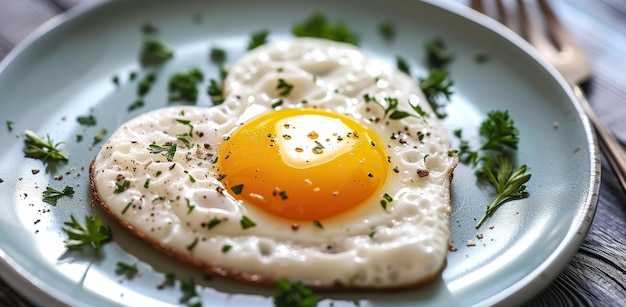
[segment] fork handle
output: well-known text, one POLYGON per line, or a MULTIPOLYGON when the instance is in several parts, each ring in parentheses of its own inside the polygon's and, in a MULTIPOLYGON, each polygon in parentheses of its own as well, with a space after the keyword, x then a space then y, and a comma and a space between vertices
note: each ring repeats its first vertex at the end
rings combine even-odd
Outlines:
POLYGON ((599 143, 600 149, 611 166, 623 189, 626 193, 626 153, 614 136, 597 116, 591 107, 585 95, 579 85, 572 86, 576 95, 592 125, 594 126, 599 143))

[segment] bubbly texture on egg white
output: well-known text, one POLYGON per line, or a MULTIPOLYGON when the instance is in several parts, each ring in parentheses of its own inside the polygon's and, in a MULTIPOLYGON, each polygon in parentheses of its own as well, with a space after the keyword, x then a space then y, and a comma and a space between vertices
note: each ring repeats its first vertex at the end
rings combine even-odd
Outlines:
POLYGON ((91 165, 91 179, 94 195, 105 211, 131 231, 163 251, 209 272, 257 283, 271 284, 280 278, 300 281, 313 288, 393 288, 413 286, 434 279, 443 269, 449 244, 450 181, 458 159, 451 151, 449 135, 437 120, 414 79, 350 45, 318 39, 293 39, 256 48, 232 65, 224 82, 224 104, 209 108, 184 106, 164 108, 143 114, 122 125, 103 146, 91 165))

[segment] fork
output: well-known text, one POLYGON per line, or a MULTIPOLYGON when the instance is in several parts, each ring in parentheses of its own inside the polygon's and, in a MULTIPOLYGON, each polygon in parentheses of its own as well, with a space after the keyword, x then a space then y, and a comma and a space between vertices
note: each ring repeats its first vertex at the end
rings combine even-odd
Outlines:
MULTIPOLYGON (((576 39, 559 21, 555 13, 548 4, 546 0, 536 0, 537 8, 544 22, 542 27, 531 20, 525 0, 517 0, 517 9, 520 29, 516 32, 521 35, 530 43, 559 71, 572 87, 574 93, 594 128, 598 139, 600 148, 616 175, 622 188, 626 192, 626 153, 620 144, 595 113, 588 101, 580 85, 591 77, 591 66, 585 52, 576 39)), ((516 30, 516 26, 508 17, 506 13, 506 6, 502 0, 495 0, 497 16, 495 18, 509 28, 516 30)), ((482 3, 494 3, 494 0, 471 0, 470 6, 476 10, 487 15, 486 6, 482 3)))

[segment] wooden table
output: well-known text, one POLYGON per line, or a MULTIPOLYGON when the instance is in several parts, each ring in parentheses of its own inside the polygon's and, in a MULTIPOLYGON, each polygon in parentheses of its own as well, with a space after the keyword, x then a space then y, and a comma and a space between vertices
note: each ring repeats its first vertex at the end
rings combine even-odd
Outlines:
MULTIPOLYGON (((530 306, 626 306, 626 195, 619 185, 615 176, 607 163, 602 161, 602 181, 598 209, 590 230, 582 245, 561 274, 542 292, 526 304, 530 306)), ((586 47, 594 68, 594 75, 587 88, 590 102, 600 117, 622 142, 626 141, 626 61, 626 0, 552 0, 553 4, 565 24, 573 30, 586 47)), ((95 0, 0 0, 0 60, 27 35, 51 18, 79 4, 95 0)), ((26 298, 17 293, 0 279, 0 306, 31 306, 26 298)))

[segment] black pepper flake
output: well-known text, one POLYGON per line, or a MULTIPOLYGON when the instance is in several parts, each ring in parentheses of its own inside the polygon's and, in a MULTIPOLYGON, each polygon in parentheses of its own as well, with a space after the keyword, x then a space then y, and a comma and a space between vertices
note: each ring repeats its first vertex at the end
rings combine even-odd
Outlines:
POLYGON ((174 168, 176 165, 176 163, 175 163, 171 165, 169 169, 170 170, 174 169, 174 168))
POLYGON ((395 173, 399 173, 399 167, 397 166, 396 165, 393 169, 393 170, 395 173))
POLYGON ((370 178, 373 178, 375 176, 371 173, 369 173, 366 175, 370 178))
POLYGON ((226 176, 226 174, 218 174, 216 178, 219 182, 220 181, 223 180, 226 176))
POLYGON ((299 224, 295 223, 294 222, 291 226, 291 228, 293 231, 297 231, 299 228, 299 224))
POLYGON ((426 169, 419 169, 418 168, 417 173, 420 178, 427 177, 429 175, 429 171, 426 169))

